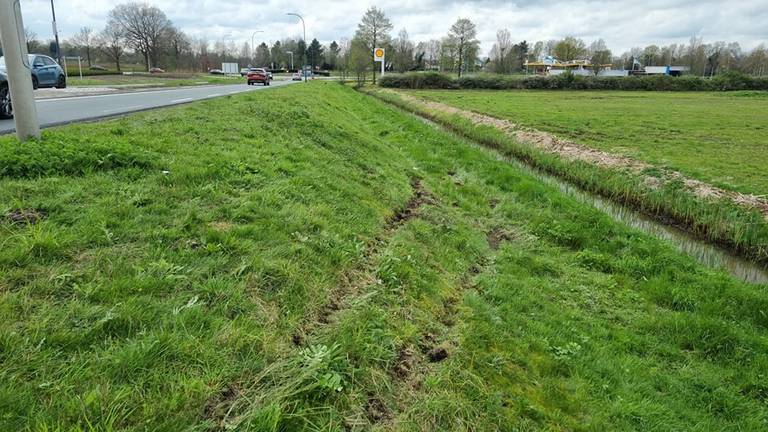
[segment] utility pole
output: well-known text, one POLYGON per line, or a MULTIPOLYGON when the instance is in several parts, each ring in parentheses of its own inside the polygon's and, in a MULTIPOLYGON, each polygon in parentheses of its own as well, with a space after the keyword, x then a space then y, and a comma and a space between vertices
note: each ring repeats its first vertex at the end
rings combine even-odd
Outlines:
POLYGON ((52 22, 52 28, 55 40, 56 52, 56 58, 57 62, 61 65, 61 51, 58 32, 57 23, 55 13, 54 0, 51 0, 52 22))
POLYGON ((14 114, 15 127, 18 138, 23 141, 33 137, 39 137, 40 132, 34 98, 31 74, 21 12, 20 0, 0 0, 0 40, 3 46, 9 86, 14 114))
MULTIPOLYGON (((295 16, 299 18, 302 22, 303 30, 303 38, 305 45, 305 50, 309 51, 308 50, 308 46, 306 36, 306 30, 304 18, 299 14, 297 13, 287 13, 287 15, 291 16, 295 16)), ((301 66, 302 72, 304 76, 305 82, 308 82, 308 78, 304 69, 304 65, 301 66)))

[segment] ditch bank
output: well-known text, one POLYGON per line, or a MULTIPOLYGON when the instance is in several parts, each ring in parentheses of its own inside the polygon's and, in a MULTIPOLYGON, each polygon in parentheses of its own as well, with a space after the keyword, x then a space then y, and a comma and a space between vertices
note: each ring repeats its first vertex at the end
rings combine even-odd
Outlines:
POLYGON ((725 191, 695 180, 687 179, 678 173, 668 172, 653 176, 647 173, 660 171, 647 164, 563 141, 541 132, 523 128, 511 122, 437 103, 424 101, 389 90, 361 89, 366 94, 410 112, 421 118, 482 146, 493 150, 504 159, 565 193, 606 213, 616 220, 667 241, 709 267, 725 268, 737 278, 754 283, 768 283, 768 205, 761 198, 725 191))

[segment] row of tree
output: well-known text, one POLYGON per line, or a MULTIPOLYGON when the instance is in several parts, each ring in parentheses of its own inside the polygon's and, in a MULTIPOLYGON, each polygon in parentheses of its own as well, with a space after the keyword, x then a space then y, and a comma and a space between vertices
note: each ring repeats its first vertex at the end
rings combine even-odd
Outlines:
MULTIPOLYGON (((588 44, 581 39, 569 36, 559 40, 538 41, 531 45, 526 41, 514 42, 511 32, 506 29, 498 30, 496 40, 487 58, 481 58, 476 25, 468 19, 458 19, 443 38, 417 42, 411 40, 406 29, 400 30, 396 37, 392 37, 393 24, 382 10, 372 7, 366 11, 352 39, 343 38, 324 46, 315 38, 308 44, 302 39, 284 38, 269 45, 263 42, 253 47, 248 42, 238 45, 233 41, 210 41, 204 38, 192 38, 177 28, 161 9, 147 4, 134 2, 119 5, 110 11, 106 26, 98 32, 86 26, 62 43, 61 55, 81 56, 89 66, 106 61, 120 70, 127 64, 141 64, 146 71, 153 67, 173 70, 206 71, 225 62, 236 62, 242 65, 265 66, 277 69, 295 69, 307 64, 315 68, 340 70, 344 75, 355 73, 360 77, 378 69, 371 56, 375 46, 387 49, 387 69, 392 71, 433 70, 461 73, 482 70, 500 73, 518 73, 524 70, 526 62, 538 61, 549 55, 562 61, 585 60, 596 66, 611 64, 614 68, 634 69, 642 65, 676 65, 689 66, 695 75, 712 75, 731 69, 755 75, 768 75, 768 50, 764 44, 746 53, 737 43, 705 43, 701 38, 693 37, 688 44, 653 45, 614 55, 601 38, 588 44)), ((35 34, 27 31, 29 52, 51 52, 54 44, 40 42, 35 34)))

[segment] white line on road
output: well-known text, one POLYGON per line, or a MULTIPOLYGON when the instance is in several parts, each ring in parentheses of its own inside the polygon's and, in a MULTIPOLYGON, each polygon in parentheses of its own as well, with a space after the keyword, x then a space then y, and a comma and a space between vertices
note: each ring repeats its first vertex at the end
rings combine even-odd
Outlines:
POLYGON ((144 107, 142 106, 131 106, 127 107, 123 107, 114 109, 105 110, 101 111, 104 113, 108 113, 124 111, 128 111, 138 109, 144 107))
POLYGON ((178 103, 190 101, 193 99, 191 98, 184 98, 180 99, 172 100, 171 103, 178 103))
POLYGON ((207 97, 210 97, 211 98, 223 96, 221 95, 223 94, 217 93, 216 94, 212 94, 207 97))

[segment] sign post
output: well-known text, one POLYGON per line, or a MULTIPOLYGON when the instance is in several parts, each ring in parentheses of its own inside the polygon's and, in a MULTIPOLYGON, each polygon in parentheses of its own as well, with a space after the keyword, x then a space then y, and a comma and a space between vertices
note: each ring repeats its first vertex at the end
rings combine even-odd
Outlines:
POLYGON ((374 61, 380 61, 381 63, 381 75, 383 76, 385 72, 385 49, 381 48, 375 48, 374 51, 374 61))

